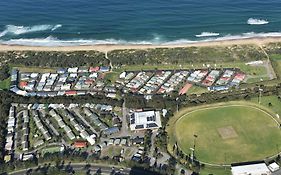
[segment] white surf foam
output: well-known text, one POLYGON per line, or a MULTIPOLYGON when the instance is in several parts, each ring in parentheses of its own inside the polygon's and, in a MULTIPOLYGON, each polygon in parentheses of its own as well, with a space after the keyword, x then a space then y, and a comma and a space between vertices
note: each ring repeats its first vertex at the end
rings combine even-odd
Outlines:
POLYGON ((195 36, 200 38, 201 37, 210 37, 219 36, 220 34, 219 33, 209 32, 203 32, 200 34, 195 35, 195 36))
POLYGON ((103 45, 107 44, 114 45, 120 44, 121 45, 169 45, 186 44, 202 42, 219 41, 232 40, 245 39, 254 38, 277 37, 281 37, 281 32, 277 32, 261 33, 247 32, 249 33, 245 33, 238 35, 227 35, 219 37, 215 37, 199 40, 180 39, 176 40, 169 41, 162 39, 163 40, 155 39, 154 37, 150 40, 140 41, 142 40, 132 41, 131 41, 112 39, 99 40, 95 39, 81 39, 61 40, 54 37, 50 36, 46 38, 36 38, 28 39, 24 38, 20 39, 11 39, 7 41, 1 40, 0 43, 5 44, 12 45, 16 45, 39 46, 67 46, 90 45, 103 45))
POLYGON ((263 19, 250 18, 247 20, 247 24, 252 25, 264 25, 270 23, 268 21, 263 19))
POLYGON ((214 39, 214 41, 231 40, 243 39, 258 38, 275 37, 281 37, 281 32, 273 32, 263 33, 247 32, 248 33, 244 33, 240 35, 228 35, 214 39))
POLYGON ((53 31, 63 26, 60 24, 55 25, 51 30, 52 31, 53 31))
POLYGON ((150 45, 154 43, 147 41, 130 41, 111 39, 100 40, 92 39, 80 39, 64 40, 60 40, 54 37, 50 36, 46 38, 38 38, 28 39, 24 38, 18 39, 11 39, 7 41, 0 41, 3 44, 14 45, 18 45, 37 46, 68 46, 87 45, 107 45, 105 44, 112 45, 122 44, 125 45, 135 45, 139 44, 146 45, 150 45))
POLYGON ((11 35, 19 35, 27 33, 43 31, 49 30, 53 31, 63 26, 61 24, 53 25, 48 25, 44 24, 46 25, 42 25, 26 26, 22 26, 10 25, 6 25, 6 29, 0 33, 0 37, 2 37, 8 34, 11 35))

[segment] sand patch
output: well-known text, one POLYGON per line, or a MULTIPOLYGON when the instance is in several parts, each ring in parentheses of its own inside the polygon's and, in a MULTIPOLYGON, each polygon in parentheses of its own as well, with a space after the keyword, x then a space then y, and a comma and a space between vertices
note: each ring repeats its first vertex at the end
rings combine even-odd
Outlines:
POLYGON ((225 126, 227 127, 218 128, 217 130, 222 139, 229 139, 238 137, 238 135, 235 130, 232 126, 225 126))

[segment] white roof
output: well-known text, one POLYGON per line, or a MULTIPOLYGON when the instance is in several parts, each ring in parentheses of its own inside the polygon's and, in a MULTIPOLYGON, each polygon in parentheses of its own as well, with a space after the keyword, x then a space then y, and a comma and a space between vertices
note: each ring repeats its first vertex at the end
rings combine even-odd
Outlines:
POLYGON ((273 163, 271 163, 268 167, 272 172, 276 171, 280 168, 278 164, 275 162, 273 163))
POLYGON ((73 72, 74 73, 78 71, 78 67, 73 67, 75 68, 68 68, 68 72, 73 72))
POLYGON ((95 142, 94 138, 93 138, 89 136, 86 138, 87 140, 90 144, 90 145, 94 145, 95 143, 95 142))
POLYGON ((138 112, 134 113, 135 117, 135 121, 136 119, 135 123, 138 124, 146 124, 147 122, 147 117, 150 116, 154 116, 155 114, 155 112, 153 111, 148 111, 144 112, 138 112))
POLYGON ((133 116, 133 121, 131 118, 131 124, 130 126, 131 130, 142 129, 152 129, 161 127, 161 121, 160 112, 158 111, 146 111, 142 112, 135 112, 133 116), (143 125, 143 127, 139 128, 137 128, 135 127, 139 125, 143 125), (154 125, 156 124, 158 126, 147 126, 150 125, 154 125))
POLYGON ((125 78, 126 76, 126 72, 122 72, 119 76, 119 78, 125 78))
POLYGON ((256 164, 244 165, 231 167, 231 169, 232 175, 250 175, 248 174, 253 175, 267 175, 271 174, 270 170, 267 167, 265 163, 260 163, 256 164))

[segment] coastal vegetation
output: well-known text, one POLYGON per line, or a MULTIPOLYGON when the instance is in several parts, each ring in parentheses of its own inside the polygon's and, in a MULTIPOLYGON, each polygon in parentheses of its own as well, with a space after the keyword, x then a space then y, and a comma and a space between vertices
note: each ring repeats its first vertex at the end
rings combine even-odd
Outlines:
POLYGON ((8 56, 13 56, 14 58, 15 59, 11 59, 9 63, 15 65, 31 66, 44 67, 67 67, 86 66, 107 65, 109 61, 105 59, 103 53, 95 51, 88 51, 66 52, 41 52, 27 51, 25 52, 7 52, 8 56))
POLYGON ((43 51, 9 51, 7 52, 0 52, 0 66, 1 64, 0 73, 0 80, 8 79, 9 75, 10 68, 18 66, 23 67, 27 66, 30 67, 44 68, 49 67, 69 67, 86 66, 90 66, 109 65, 109 60, 105 58, 103 53, 96 51, 87 51, 65 52, 61 52, 49 51, 51 52, 43 51))
POLYGON ((232 45, 234 46, 214 47, 197 47, 175 48, 159 48, 155 49, 135 50, 115 50, 108 53, 108 56, 111 60, 113 65, 135 65, 172 64, 200 63, 206 63, 210 62, 214 63, 227 62, 242 61, 247 62, 245 61, 261 60, 265 58, 264 52, 257 46, 253 45, 232 45))
MULTIPOLYGON (((112 65, 113 71, 110 77, 110 81, 116 79, 116 75, 122 71, 127 70, 171 69, 181 69, 206 68, 210 67, 214 68, 229 67, 236 67, 256 77, 265 75, 267 70, 263 67, 257 67, 244 65, 246 62, 258 60, 266 60, 266 55, 260 47, 253 45, 234 45, 230 46, 202 47, 170 48, 163 48, 130 50, 114 50, 107 53, 107 59, 104 53, 96 51, 76 51, 68 52, 46 51, 14 51, 0 52, 0 62, 2 65, 0 71, 0 80, 8 79, 10 67, 15 67, 46 68, 65 67, 88 66, 112 65)), ((259 78, 253 80, 259 81, 259 78)), ((257 82, 252 80, 251 82, 257 82)))

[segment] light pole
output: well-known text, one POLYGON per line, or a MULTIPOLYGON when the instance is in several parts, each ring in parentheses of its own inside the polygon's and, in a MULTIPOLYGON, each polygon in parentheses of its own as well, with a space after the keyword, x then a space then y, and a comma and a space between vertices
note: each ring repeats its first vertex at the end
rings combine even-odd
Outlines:
POLYGON ((178 99, 179 99, 178 96, 176 99, 177 107, 177 113, 179 110, 178 99))
POLYGON ((225 165, 224 166, 226 171, 226 153, 224 153, 224 160, 225 164, 224 162, 225 165))
POLYGON ((263 89, 259 88, 259 104, 261 104, 261 97, 263 89))
POLYGON ((191 164, 193 164, 194 158, 194 150, 195 152, 194 148, 190 148, 191 152, 191 164))
POLYGON ((194 135, 194 139, 193 148, 190 148, 191 152, 191 157, 192 165, 195 159, 195 150, 196 138, 198 137, 195 133, 194 135))

